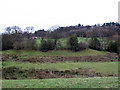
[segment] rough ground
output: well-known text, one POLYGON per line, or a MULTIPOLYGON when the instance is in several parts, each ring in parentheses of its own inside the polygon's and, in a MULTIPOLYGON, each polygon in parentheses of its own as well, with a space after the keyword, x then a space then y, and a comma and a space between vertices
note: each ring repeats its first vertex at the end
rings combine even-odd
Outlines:
POLYGON ((58 71, 44 70, 39 70, 33 69, 27 70, 23 70, 19 68, 14 67, 10 67, 8 68, 3 68, 2 77, 4 79, 32 79, 30 78, 35 79, 41 79, 56 78, 68 78, 83 77, 106 77, 104 76, 108 77, 111 76, 109 77, 114 76, 119 76, 116 74, 105 74, 97 72, 89 68, 83 68, 85 69, 81 68, 73 70, 58 71))
MULTIPOLYGON (((68 78, 85 77, 104 77, 119 76, 116 74, 108 74, 100 73, 91 69, 92 68, 81 68, 73 70, 58 71, 52 70, 39 70, 35 69, 23 70, 21 68, 13 67, 9 67, 7 68, 2 68, 2 78, 5 79, 32 79, 30 78, 35 79, 40 79, 57 78, 68 78)), ((13 54, 3 54, 2 57, 2 61, 9 61, 14 60, 12 61, 27 62, 33 63, 36 62, 43 63, 48 62, 52 63, 61 62, 71 61, 78 62, 110 62, 117 61, 118 59, 118 58, 117 54, 113 53, 109 53, 109 54, 93 56, 82 56, 78 57, 72 56, 73 57, 67 56, 38 56, 32 57, 34 56, 29 56, 13 54)))
POLYGON ((80 62, 78 61, 85 62, 111 62, 116 60, 117 62, 118 58, 118 54, 117 56, 115 53, 111 53, 104 55, 90 56, 85 56, 77 57, 63 56, 44 56, 40 57, 42 56, 33 57, 23 58, 26 56, 22 56, 14 54, 6 54, 2 55, 2 61, 7 61, 12 60, 16 61, 29 62, 42 62, 40 63, 45 62, 49 62, 54 63, 59 61, 60 62, 69 61, 80 62))

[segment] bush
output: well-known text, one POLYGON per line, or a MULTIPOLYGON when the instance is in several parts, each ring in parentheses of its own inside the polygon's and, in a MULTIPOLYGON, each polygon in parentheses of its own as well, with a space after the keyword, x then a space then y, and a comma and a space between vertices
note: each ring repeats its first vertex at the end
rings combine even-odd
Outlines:
POLYGON ((62 49, 62 45, 60 41, 58 40, 56 45, 57 47, 55 48, 59 49, 62 49))
POLYGON ((29 40, 27 40, 26 49, 31 50, 36 50, 37 49, 36 46, 36 41, 33 39, 29 40))
POLYGON ((53 50, 55 46, 53 41, 51 40, 42 40, 41 43, 40 50, 43 52, 50 51, 48 50, 53 50))
POLYGON ((111 41, 108 46, 107 51, 111 52, 115 52, 118 53, 118 48, 116 40, 115 42, 111 41))
POLYGON ((48 49, 49 50, 53 50, 55 48, 55 44, 54 41, 53 41, 49 39, 48 41, 47 39, 48 49))
POLYGON ((15 50, 20 50, 24 49, 23 43, 19 41, 18 41, 14 43, 13 46, 15 50))
POLYGON ((76 34, 73 34, 70 38, 68 42, 69 45, 71 50, 78 51, 79 49, 78 41, 77 36, 76 34))
POLYGON ((79 45, 79 50, 82 50, 87 48, 88 47, 86 43, 82 42, 80 42, 79 45))
POLYGON ((3 34, 2 37, 2 50, 6 50, 13 49, 13 44, 14 40, 12 36, 7 34, 3 34))
POLYGON ((91 39, 89 43, 89 48, 97 50, 101 50, 101 45, 99 41, 96 37, 95 37, 91 38, 91 39))
POLYGON ((18 41, 13 44, 14 49, 17 50, 36 50, 35 44, 35 40, 21 40, 23 41, 18 41))
POLYGON ((41 51, 44 52, 48 51, 47 46, 48 48, 47 43, 45 40, 42 40, 40 48, 41 51))

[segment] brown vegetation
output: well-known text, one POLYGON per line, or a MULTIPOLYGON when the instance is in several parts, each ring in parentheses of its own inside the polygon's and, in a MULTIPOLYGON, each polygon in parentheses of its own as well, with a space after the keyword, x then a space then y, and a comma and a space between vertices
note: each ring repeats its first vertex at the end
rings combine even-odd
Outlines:
POLYGON ((22 70, 19 68, 14 67, 10 67, 8 68, 3 68, 2 78, 5 79, 26 79, 30 78, 35 79, 41 79, 56 78, 71 78, 82 77, 80 76, 85 77, 99 77, 108 76, 106 77, 113 76, 117 76, 117 74, 105 74, 97 72, 89 68, 90 69, 86 68, 83 69, 81 68, 73 70, 58 71, 44 70, 37 70, 33 69, 29 70, 22 70))
POLYGON ((11 60, 11 59, 15 61, 30 62, 41 62, 39 63, 49 62, 53 63, 60 62, 70 61, 79 62, 108 62, 117 61, 118 59, 118 55, 114 53, 110 53, 105 55, 89 56, 84 56, 78 57, 64 56, 40 56, 25 58, 20 58, 18 57, 22 57, 22 56, 14 54, 10 54, 6 55, 7 54, 2 55, 2 61, 7 61, 11 60))

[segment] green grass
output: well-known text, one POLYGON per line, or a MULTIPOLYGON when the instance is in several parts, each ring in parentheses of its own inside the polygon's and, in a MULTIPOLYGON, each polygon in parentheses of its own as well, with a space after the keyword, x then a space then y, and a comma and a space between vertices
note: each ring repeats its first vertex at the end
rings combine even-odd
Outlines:
POLYGON ((78 43, 83 42, 88 43, 91 38, 90 38, 78 37, 78 43))
POLYGON ((39 79, 23 80, 2 80, 2 87, 5 88, 118 88, 118 78, 116 77, 95 77, 93 78, 71 78, 63 79, 65 78, 55 79, 40 79, 38 80, 39 79))
POLYGON ((0 54, 2 54, 2 51, 0 51, 0 54))
POLYGON ((22 55, 35 56, 39 55, 40 56, 79 56, 77 57, 82 56, 90 56, 103 55, 109 53, 104 51, 100 51, 89 49, 85 49, 87 50, 81 50, 83 51, 76 52, 65 50, 55 50, 46 52, 36 51, 32 50, 34 51, 21 50, 17 51, 19 50, 8 50, 1 52, 4 54, 15 54, 22 55))
POLYGON ((36 40, 36 44, 39 45, 41 44, 41 38, 36 40))
MULTIPOLYGON (((40 46, 41 42, 42 39, 40 38, 38 39, 36 39, 36 45, 39 46, 40 46)), ((44 38, 44 40, 49 40, 45 38, 44 38)), ((53 40, 55 39, 50 39, 53 40)))
POLYGON ((63 70, 68 70, 82 68, 90 68, 96 71, 97 72, 101 72, 107 74, 118 74, 118 62, 66 62, 50 63, 31 63, 25 62, 27 63, 23 62, 7 61, 5 62, 3 62, 3 68, 11 67, 16 66, 14 67, 18 67, 22 69, 28 70, 29 69, 33 69, 31 68, 35 69, 50 70, 57 70, 61 71, 61 70, 65 71, 63 70))
POLYGON ((57 43, 57 47, 56 45, 57 49, 63 48, 66 48, 67 46, 67 44, 68 38, 62 38, 58 40, 57 43))
POLYGON ((2 61, 0 61, 0 69, 2 69, 2 61))

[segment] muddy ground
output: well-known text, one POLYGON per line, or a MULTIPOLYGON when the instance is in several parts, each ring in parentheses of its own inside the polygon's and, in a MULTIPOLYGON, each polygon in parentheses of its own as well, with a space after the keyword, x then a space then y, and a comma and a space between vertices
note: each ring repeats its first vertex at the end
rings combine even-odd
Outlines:
POLYGON ((81 68, 73 70, 58 71, 42 70, 30 69, 32 70, 23 70, 19 68, 14 67, 10 67, 8 68, 4 68, 2 74, 2 78, 5 79, 32 79, 30 78, 35 79, 41 79, 56 78, 68 78, 83 77, 100 77, 107 76, 107 77, 111 76, 109 77, 113 76, 117 76, 117 74, 105 74, 97 72, 89 68, 83 68, 85 69, 81 68))
POLYGON ((39 56, 33 57, 23 58, 27 56, 22 56, 14 54, 6 54, 2 55, 2 61, 7 61, 12 60, 16 61, 29 62, 42 62, 40 63, 45 62, 49 62, 53 63, 58 62, 70 61, 79 62, 79 61, 84 62, 108 62, 117 61, 118 59, 118 55, 111 53, 105 55, 91 56, 85 56, 77 57, 63 56, 39 56))

